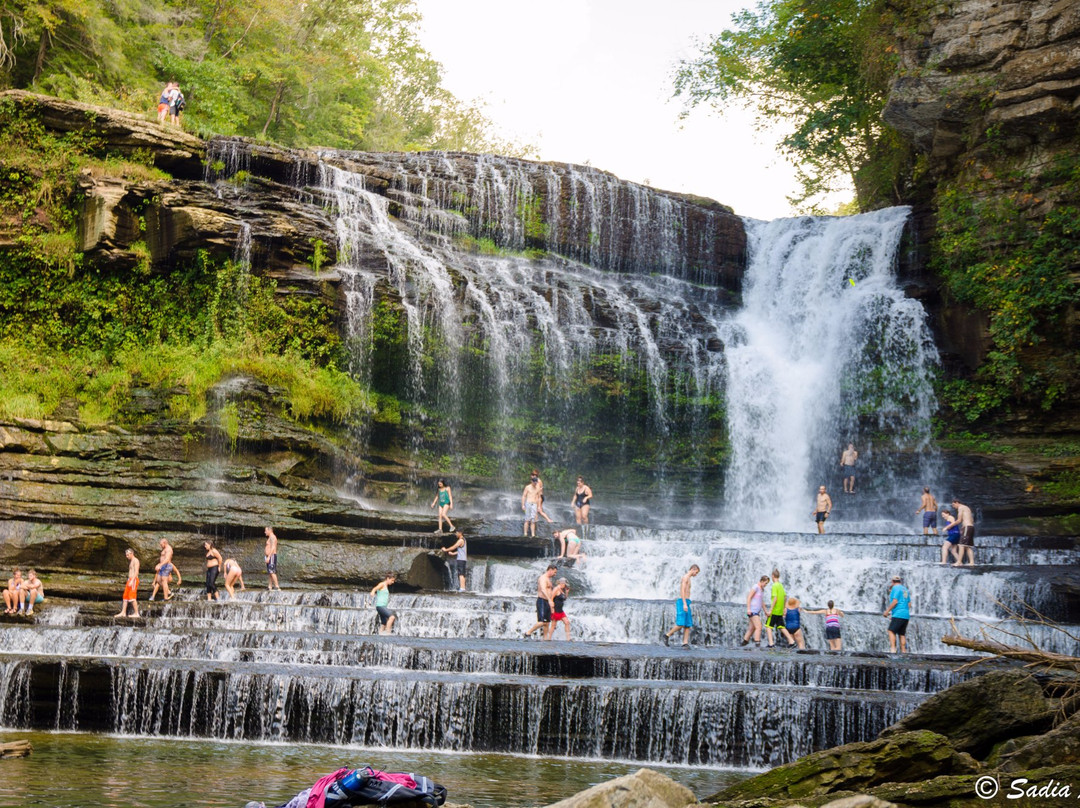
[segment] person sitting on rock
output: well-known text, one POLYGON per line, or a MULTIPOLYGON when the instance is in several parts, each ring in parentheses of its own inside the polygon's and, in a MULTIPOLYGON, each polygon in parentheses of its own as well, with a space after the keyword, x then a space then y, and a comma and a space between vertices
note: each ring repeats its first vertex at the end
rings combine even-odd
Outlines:
POLYGON ((5 608, 5 614, 15 614, 17 610, 21 610, 22 603, 20 596, 21 587, 23 580, 21 572, 19 568, 14 568, 12 577, 8 579, 7 585, 3 593, 5 608))
POLYGON ((44 595, 43 584, 37 577, 34 569, 29 569, 27 578, 21 583, 22 599, 23 603, 20 603, 20 612, 24 602, 25 604, 25 614, 31 617, 34 613, 34 606, 40 604, 44 601, 44 595))

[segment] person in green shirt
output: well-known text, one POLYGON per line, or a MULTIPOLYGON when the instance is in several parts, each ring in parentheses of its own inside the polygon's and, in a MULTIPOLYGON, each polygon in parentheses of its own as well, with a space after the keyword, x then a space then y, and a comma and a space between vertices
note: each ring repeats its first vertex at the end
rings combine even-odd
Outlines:
POLYGON ((785 623, 786 591, 780 580, 780 574, 778 569, 773 569, 771 576, 772 581, 769 591, 769 614, 766 624, 769 648, 773 648, 775 644, 774 639, 774 630, 779 630, 787 641, 789 649, 795 647, 797 643, 787 629, 785 623))

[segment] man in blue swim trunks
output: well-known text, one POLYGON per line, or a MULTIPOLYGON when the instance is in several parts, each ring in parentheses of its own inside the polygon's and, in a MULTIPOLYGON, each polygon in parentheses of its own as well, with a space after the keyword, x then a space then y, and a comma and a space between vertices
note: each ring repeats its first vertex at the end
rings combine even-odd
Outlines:
POLYGON ((690 648, 690 638, 693 625, 692 613, 691 586, 692 578, 699 574, 700 568, 695 563, 681 579, 679 598, 675 600, 676 610, 676 623, 674 627, 660 636, 665 646, 669 644, 670 637, 681 628, 683 632, 683 639, 682 646, 685 650, 690 648))
POLYGON ((164 600, 170 600, 172 596, 170 592, 169 583, 173 570, 172 560, 174 550, 167 540, 163 538, 160 542, 160 549, 159 562, 155 567, 155 574, 152 591, 149 601, 155 600, 158 589, 162 589, 164 600))

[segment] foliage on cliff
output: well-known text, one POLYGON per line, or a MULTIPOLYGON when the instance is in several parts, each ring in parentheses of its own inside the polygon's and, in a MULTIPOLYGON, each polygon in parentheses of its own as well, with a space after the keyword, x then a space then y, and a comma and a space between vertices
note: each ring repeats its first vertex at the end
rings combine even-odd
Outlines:
POLYGON ((441 86, 441 67, 418 43, 416 29, 420 18, 412 0, 329 0, 317 3, 296 3, 285 0, 144 0, 138 3, 114 3, 101 0, 16 0, 0 10, 0 88, 13 87, 139 112, 153 110, 164 81, 179 80, 188 102, 185 120, 198 131, 230 135, 263 136, 287 145, 377 150, 439 148, 482 150, 515 149, 491 137, 491 125, 478 107, 461 102, 441 86))
POLYGON ((933 245, 932 267, 941 274, 947 294, 954 300, 974 306, 987 314, 992 348, 971 379, 959 379, 948 383, 946 400, 954 411, 968 422, 1017 408, 1051 411, 1060 401, 1075 397, 1080 366, 1074 349, 1075 326, 1069 322, 1069 312, 1080 300, 1080 292, 1074 274, 1080 266, 1080 160, 1074 155, 1062 155, 1040 177, 1021 176, 1014 190, 997 189, 995 193, 986 193, 991 174, 988 167, 972 175, 961 175, 938 187, 937 200, 938 230, 933 245), (1036 194, 1047 191, 1053 185, 1056 204, 1048 205, 1036 194))
POLYGON ((203 254, 188 265, 159 270, 152 267, 137 243, 127 260, 92 263, 79 251, 72 204, 80 171, 132 178, 153 178, 159 173, 135 160, 98 156, 92 136, 70 134, 59 138, 12 109, 0 110, 0 234, 4 243, 0 253, 0 416, 46 417, 61 408, 74 409, 83 420, 99 423, 123 418, 131 387, 142 385, 170 389, 170 408, 175 416, 195 419, 205 412, 205 391, 224 376, 239 373, 255 376, 282 390, 292 417, 343 420, 371 408, 368 394, 343 371, 343 350, 331 307, 317 300, 278 297, 272 282, 252 276, 232 262, 213 263, 203 254))
POLYGON ((814 199, 850 183, 855 189, 859 209, 867 210, 898 202, 899 185, 910 168, 908 150, 892 130, 882 123, 881 114, 896 61, 889 43, 891 13, 885 0, 766 0, 754 10, 743 10, 733 16, 733 26, 710 39, 696 59, 682 64, 675 80, 675 94, 684 98, 688 107, 739 101, 755 108, 760 127, 787 130, 780 144, 796 168, 803 192, 792 204, 812 207, 814 199))

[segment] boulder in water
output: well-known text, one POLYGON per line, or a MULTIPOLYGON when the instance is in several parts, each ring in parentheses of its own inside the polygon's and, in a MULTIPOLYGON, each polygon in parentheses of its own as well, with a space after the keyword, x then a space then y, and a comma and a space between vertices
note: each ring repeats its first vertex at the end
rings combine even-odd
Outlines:
POLYGON ((697 802, 692 791, 668 777, 652 770, 643 768, 634 773, 600 784, 552 805, 547 808, 682 808, 697 802))

